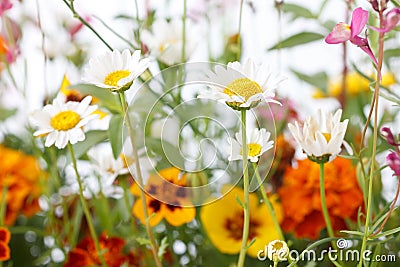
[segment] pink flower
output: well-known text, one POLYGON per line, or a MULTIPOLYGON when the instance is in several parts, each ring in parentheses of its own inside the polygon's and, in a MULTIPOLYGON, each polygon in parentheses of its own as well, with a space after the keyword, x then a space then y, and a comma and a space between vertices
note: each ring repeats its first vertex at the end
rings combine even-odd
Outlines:
POLYGON ((327 35, 324 41, 329 44, 335 44, 342 43, 348 41, 356 45, 369 55, 373 61, 377 66, 377 61, 369 45, 367 38, 363 38, 359 36, 359 35, 365 26, 368 20, 368 11, 364 10, 360 7, 353 11, 352 16, 351 25, 341 22, 336 25, 333 29, 332 32, 327 35))
POLYGON ((386 13, 383 23, 383 28, 369 27, 372 29, 379 32, 384 33, 388 32, 394 28, 395 27, 396 27, 400 20, 400 8, 398 7, 396 7, 386 13))
POLYGON ((387 157, 386 159, 389 166, 394 172, 394 175, 399 176, 400 176, 400 156, 399 154, 395 152, 391 152, 387 157))
POLYGON ((12 4, 10 1, 11 0, 0 0, 0 16, 2 16, 5 11, 12 8, 13 5, 12 4))
POLYGON ((392 132, 390 128, 388 127, 382 127, 381 130, 381 134, 382 136, 388 143, 389 144, 393 146, 399 146, 400 144, 396 143, 396 141, 395 137, 392 132))

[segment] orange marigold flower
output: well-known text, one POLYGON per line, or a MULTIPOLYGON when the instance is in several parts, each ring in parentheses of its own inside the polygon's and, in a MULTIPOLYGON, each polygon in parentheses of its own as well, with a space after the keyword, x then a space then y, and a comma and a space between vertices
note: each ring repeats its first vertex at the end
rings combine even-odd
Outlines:
POLYGON ((6 244, 8 244, 10 240, 11 236, 11 234, 9 230, 7 229, 9 228, 4 227, 0 227, 0 242, 2 242, 6 244))
MULTIPOLYGON (((124 246, 126 245, 126 241, 124 239, 117 237, 111 237, 104 233, 99 237, 100 248, 105 251, 103 255, 105 261, 109 267, 119 267, 127 263, 130 266, 139 266, 137 263, 139 262, 133 252, 126 254, 123 253, 124 246)), ((94 240, 90 237, 86 237, 78 244, 76 248, 69 252, 67 261, 64 266, 65 267, 99 266, 101 263, 95 247, 94 240)))
MULTIPOLYGON (((318 238, 320 231, 326 227, 321 208, 320 192, 319 185, 319 165, 305 159, 298 162, 298 167, 288 167, 284 175, 282 187, 278 191, 284 212, 283 229, 288 232, 293 231, 297 237, 314 239, 318 238)), ((363 204, 363 195, 356 178, 356 169, 352 164, 351 160, 338 157, 330 163, 325 164, 325 185, 327 206, 334 230, 342 230, 346 228, 345 219, 353 219, 356 217, 358 208, 363 204)))
POLYGON ((41 194, 42 190, 39 179, 44 176, 39 167, 38 161, 32 156, 27 155, 20 151, 14 150, 0 145, 0 193, 5 185, 7 186, 6 201, 6 208, 5 225, 12 225, 20 212, 27 216, 31 216, 41 209, 38 204, 38 199, 41 194))
POLYGON ((5 261, 10 259, 10 249, 8 245, 9 244, 3 243, 5 242, 0 242, 0 261, 5 261))
MULTIPOLYGON (((231 191, 232 185, 225 185, 222 190, 223 196, 221 199, 211 199, 212 203, 201 208, 200 218, 204 228, 211 241, 217 249, 223 253, 230 254, 238 254, 241 248, 243 226, 244 222, 243 217, 243 209, 237 201, 238 197, 243 203, 243 190, 235 186, 231 191)), ((249 242, 255 238, 255 242, 247 249, 247 254, 252 257, 256 257, 258 252, 264 249, 267 244, 272 240, 279 239, 279 235, 275 228, 270 214, 266 205, 260 203, 256 193, 250 194, 250 217, 249 242)), ((271 198, 278 221, 282 221, 282 213, 281 208, 275 196, 271 198)))
MULTIPOLYGON (((186 174, 181 176, 181 172, 179 169, 172 167, 159 171, 158 174, 150 175, 147 183, 145 187, 146 197, 146 203, 149 215, 152 215, 150 221, 150 225, 154 226, 161 222, 164 217, 168 223, 174 226, 179 226, 192 221, 195 217, 196 211, 189 199, 188 193, 184 186, 186 185, 186 174)), ((137 199, 133 208, 133 214, 144 224, 145 222, 144 213, 141 199, 137 199)), ((133 195, 140 196, 140 190, 136 183, 130 188, 133 195)))

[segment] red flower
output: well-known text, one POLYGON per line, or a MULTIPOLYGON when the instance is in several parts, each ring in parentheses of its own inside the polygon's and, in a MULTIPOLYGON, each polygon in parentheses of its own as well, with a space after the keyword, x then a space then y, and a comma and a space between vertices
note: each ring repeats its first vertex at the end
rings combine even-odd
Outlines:
MULTIPOLYGON (((118 237, 110 237, 104 233, 99 237, 99 241, 101 249, 106 251, 103 255, 105 261, 108 267, 119 267, 127 263, 131 266, 139 266, 138 264, 137 257, 131 252, 127 254, 123 254, 123 249, 126 243, 125 240, 118 237)), ((93 266, 97 266, 101 264, 99 257, 97 253, 93 239, 90 237, 86 237, 69 253, 67 261, 63 267, 76 267, 93 266)))

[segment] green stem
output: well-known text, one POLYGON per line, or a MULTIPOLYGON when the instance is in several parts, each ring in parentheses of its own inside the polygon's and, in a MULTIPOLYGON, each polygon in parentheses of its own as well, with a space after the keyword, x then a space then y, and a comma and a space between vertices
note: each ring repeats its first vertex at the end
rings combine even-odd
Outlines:
POLYGON ((140 192, 140 197, 142 202, 142 206, 144 214, 146 231, 150 241, 151 249, 155 263, 156 263, 157 267, 163 267, 158 256, 158 247, 152 232, 150 224, 150 220, 147 207, 146 198, 144 190, 144 185, 141 170, 139 159, 139 155, 137 149, 134 135, 127 104, 124 92, 119 91, 118 93, 120 98, 122 109, 125 116, 125 121, 127 125, 133 153, 135 163, 136 171, 136 175, 135 179, 137 180, 139 186, 140 192))
MULTIPOLYGON (((324 173, 324 163, 320 163, 320 193, 322 209, 324 219, 326 224, 329 237, 334 238, 334 233, 330 219, 327 207, 326 200, 325 190, 324 173)), ((336 245, 333 241, 332 244, 332 245, 336 250, 336 245)))
POLYGON ((243 267, 245 259, 247 248, 248 238, 249 234, 250 218, 249 184, 248 167, 247 146, 246 129, 246 110, 241 110, 242 134, 242 146, 243 168, 243 178, 244 200, 243 204, 244 214, 244 222, 243 227, 242 242, 237 267, 243 267))
POLYGON ((263 200, 269 211, 269 212, 271 215, 272 220, 276 230, 278 233, 280 240, 285 241, 285 238, 283 234, 282 230, 278 221, 273 207, 265 191, 265 189, 262 183, 262 182, 257 166, 257 165, 254 161, 253 166, 257 180, 258 180, 259 186, 263 200))
POLYGON ((101 249, 96 233, 91 216, 90 212, 83 194, 83 188, 81 178, 78 171, 77 166, 77 164, 74 152, 73 147, 69 142, 68 146, 76 176, 79 188, 79 195, 80 199, 83 209, 88 225, 90 233, 95 245, 96 251, 103 267, 106 267, 107 265, 102 254, 101 249))
POLYGON ((240 4, 239 17, 238 34, 238 39, 237 44, 238 42, 237 56, 237 60, 240 61, 241 57, 241 45, 242 47, 241 40, 241 34, 242 22, 242 18, 243 8, 244 0, 241 0, 240 4))
MULTIPOLYGON (((371 106, 370 115, 374 108, 374 120, 373 139, 371 159, 369 178, 368 194, 367 205, 366 217, 364 230, 364 234, 362 242, 361 251, 360 251, 362 256, 366 248, 369 234, 369 228, 372 215, 372 203, 373 199, 372 197, 374 172, 375 166, 375 159, 377 151, 378 124, 378 115, 379 93, 380 85, 382 74, 381 72, 383 63, 384 51, 384 33, 379 33, 378 48, 378 56, 377 77, 375 85, 375 90, 372 103, 375 104, 371 106)), ((384 20, 383 11, 379 12, 380 28, 382 28, 384 20)), ((358 267, 362 267, 363 259, 361 258, 359 262, 358 267)), ((367 128, 367 124, 365 128, 367 128)))
POLYGON ((186 58, 186 29, 187 11, 187 0, 183 0, 183 8, 182 25, 182 42, 181 59, 181 63, 184 63, 186 58))

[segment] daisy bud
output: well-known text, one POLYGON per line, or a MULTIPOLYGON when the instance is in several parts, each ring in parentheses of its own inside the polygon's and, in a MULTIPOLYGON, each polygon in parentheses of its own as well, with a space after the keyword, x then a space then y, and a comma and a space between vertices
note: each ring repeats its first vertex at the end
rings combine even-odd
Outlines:
POLYGON ((286 242, 279 240, 274 240, 269 243, 267 247, 267 255, 270 260, 274 262, 277 262, 286 261, 289 255, 289 249, 286 243, 286 242))

